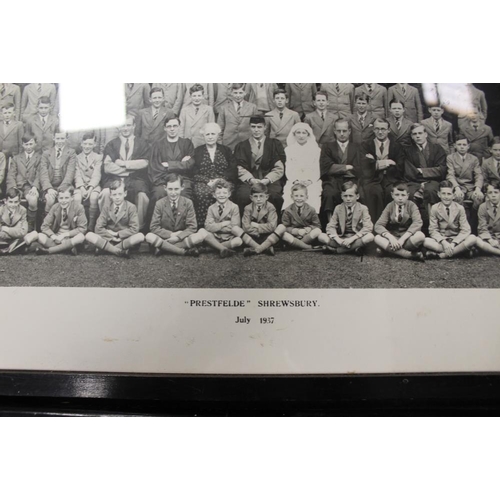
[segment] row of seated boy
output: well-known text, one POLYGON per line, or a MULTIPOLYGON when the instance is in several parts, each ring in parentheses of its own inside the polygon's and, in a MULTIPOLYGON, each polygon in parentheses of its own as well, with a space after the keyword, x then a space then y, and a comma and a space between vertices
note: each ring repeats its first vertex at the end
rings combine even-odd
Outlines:
POLYGON ((156 255, 163 253, 192 256, 199 256, 198 247, 203 244, 217 251, 221 258, 233 256, 237 247, 245 246, 243 255, 247 257, 266 253, 274 256, 274 246, 281 240, 288 246, 305 251, 321 249, 326 253, 341 254, 351 252, 363 255, 365 247, 374 241, 379 255, 389 254, 417 261, 451 258, 463 253, 472 258, 477 252, 476 247, 488 254, 500 255, 500 184, 495 180, 486 188, 486 201, 479 207, 479 237, 473 236, 463 206, 455 202, 453 186, 449 181, 441 181, 439 189, 440 202, 432 206, 430 215, 429 238, 422 231, 422 220, 418 208, 409 198, 408 186, 403 183, 396 184, 392 190, 393 201, 388 204, 379 220, 373 225, 367 207, 359 203, 358 186, 350 180, 342 186, 342 203, 336 207, 324 234, 321 230, 318 215, 307 202, 307 186, 298 182, 292 189, 293 203, 284 210, 281 225, 275 208, 268 200, 267 186, 259 183, 252 186, 249 205, 245 209, 241 220, 238 206, 230 201, 232 185, 223 179, 217 180, 212 187, 215 204, 210 206, 204 228, 198 229, 193 202, 182 196, 183 178, 176 174, 170 174, 166 180, 165 188, 167 196, 156 203, 150 232, 145 236, 140 232, 136 206, 124 199, 127 195, 123 181, 113 181, 110 187, 110 200, 103 208, 97 222, 95 232, 87 231, 87 222, 83 206, 73 199, 73 186, 58 189, 58 199, 45 218, 40 233, 28 230, 25 208, 20 205, 20 192, 14 188, 8 190, 6 202, 0 212, 0 238, 1 252, 11 254, 38 242, 37 253, 57 253, 69 251, 76 255, 77 249, 85 240, 99 252, 103 251, 128 258, 130 249, 139 245, 146 239, 156 255))

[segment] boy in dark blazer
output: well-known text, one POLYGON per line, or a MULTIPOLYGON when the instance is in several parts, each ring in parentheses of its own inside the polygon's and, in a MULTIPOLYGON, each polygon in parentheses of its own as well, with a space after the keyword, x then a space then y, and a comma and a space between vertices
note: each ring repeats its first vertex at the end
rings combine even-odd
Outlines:
POLYGON ((462 122, 459 128, 461 134, 467 137, 470 143, 470 147, 469 152, 477 157, 480 162, 488 155, 488 151, 493 139, 493 134, 492 129, 481 120, 479 114, 478 110, 473 110, 469 115, 468 119, 462 122))
MULTIPOLYGON (((75 153, 67 144, 67 133, 55 130, 53 137, 55 146, 43 154, 40 166, 40 185, 45 203, 45 213, 47 214, 55 203, 58 197, 58 190, 61 186, 65 192, 67 188, 73 185, 75 176, 76 164, 76 157, 75 153)), ((71 199, 73 199, 73 192, 71 192, 71 199)))
POLYGON ((500 182, 495 180, 486 186, 486 202, 481 205, 478 212, 479 223, 477 247, 483 251, 495 255, 500 256, 500 182))
POLYGON ((20 121, 21 111, 21 92, 19 86, 13 83, 0 83, 0 109, 2 109, 3 105, 11 102, 14 106, 14 113, 13 117, 16 121, 20 121))
POLYGON ((277 227, 281 233, 284 229, 282 240, 288 245, 294 248, 305 250, 311 250, 313 247, 313 243, 317 240, 321 233, 321 226, 319 218, 314 208, 307 204, 308 194, 307 187, 303 184, 299 182, 293 185, 291 192, 293 203, 284 210, 282 216, 282 225, 277 227))
POLYGON ((81 204, 75 202, 73 198, 74 190, 73 186, 69 185, 61 185, 58 189, 58 202, 52 206, 49 212, 44 219, 38 238, 39 247, 38 252, 53 254, 68 251, 72 251, 73 255, 77 255, 77 246, 83 244, 85 240, 85 234, 87 230, 87 221, 84 208, 81 204))
POLYGON ((341 254, 351 252, 362 253, 363 247, 372 242, 374 238, 372 233, 373 229, 373 225, 367 207, 358 202, 360 196, 357 184, 351 181, 347 181, 342 186, 342 203, 336 206, 332 217, 326 228, 326 234, 323 233, 319 236, 318 240, 325 245, 325 252, 330 253, 341 254))
POLYGON ((328 94, 323 91, 318 91, 315 97, 314 104, 316 109, 306 115, 304 122, 310 125, 312 129, 317 142, 320 146, 329 142, 335 140, 334 127, 334 123, 340 117, 337 113, 329 111, 327 108, 328 104, 328 94))
POLYGON ((212 189, 216 202, 208 208, 205 224, 205 230, 207 234, 204 242, 218 251, 221 257, 227 257, 231 255, 233 250, 239 247, 243 244, 241 237, 242 231, 240 226, 241 222, 238 205, 230 201, 233 187, 231 183, 223 179, 219 179, 214 182, 212 189))
POLYGON ((368 95, 363 93, 356 94, 354 108, 354 112, 350 119, 350 124, 352 133, 351 136, 352 142, 359 147, 363 142, 371 140, 374 137, 373 124, 377 117, 371 112, 367 111, 368 109, 370 99, 368 95))
POLYGON ((355 97, 360 94, 364 93, 369 96, 369 104, 368 111, 370 111, 377 117, 386 118, 388 112, 388 108, 387 89, 379 84, 377 83, 365 83, 355 89, 355 97))
POLYGON ((283 203, 283 181, 285 169, 286 158, 282 144, 277 139, 265 138, 265 131, 266 125, 264 116, 255 116, 250 119, 251 138, 237 145, 234 154, 238 166, 239 182, 235 195, 235 200, 242 212, 248 202, 252 186, 256 184, 262 184, 267 187, 268 195, 273 206, 280 214, 283 203))
POLYGON ((320 90, 327 93, 328 99, 328 110, 340 118, 348 118, 354 110, 355 86, 351 83, 321 83, 320 90))
POLYGON ((444 108, 440 105, 437 104, 428 108, 431 117, 420 121, 425 128, 428 135, 429 142, 440 145, 448 155, 453 152, 453 128, 451 123, 443 119, 442 116, 444 112, 444 108))
POLYGON ((149 106, 150 88, 149 83, 125 83, 125 90, 126 106, 127 112, 136 115, 140 110, 145 108, 149 106))
POLYGON ((57 93, 56 86, 52 83, 29 83, 23 90, 21 102, 21 116, 23 120, 25 120, 38 112, 38 106, 40 98, 45 97, 49 99, 50 108, 49 113, 53 115, 55 114, 55 108, 57 93))
POLYGON ((425 234, 421 231, 423 223, 419 210, 415 203, 409 200, 409 191, 408 186, 404 183, 400 182, 393 185, 392 194, 393 201, 386 206, 382 214, 375 224, 375 244, 379 247, 378 254, 383 257, 383 252, 388 252, 394 255, 407 259, 419 261, 425 260, 420 250, 425 238, 425 234))
POLYGON ((329 222, 336 206, 342 203, 342 185, 349 180, 354 181, 361 177, 360 162, 360 150, 350 141, 351 131, 349 122, 345 119, 339 118, 334 125, 334 131, 336 140, 322 146, 320 161, 320 170, 323 190, 322 193, 322 200, 320 213, 324 213, 328 223, 329 222))
POLYGON ((182 196, 183 178, 177 174, 170 174, 166 177, 164 189, 167 195, 156 203, 150 226, 150 230, 145 239, 154 250, 156 256, 160 256, 162 252, 178 255, 198 257, 199 253, 197 248, 205 239, 206 235, 204 230, 198 231, 195 211, 192 201, 182 196))
POLYGON ((500 137, 494 137, 490 150, 491 156, 492 157, 483 159, 482 166, 483 177, 485 185, 490 184, 493 180, 500 181, 500 137))
POLYGON ((13 103, 7 102, 2 107, 2 116, 3 120, 0 123, 0 150, 5 154, 7 161, 13 156, 17 155, 22 149, 22 138, 24 134, 24 127, 23 123, 14 119, 15 108, 13 103))
POLYGON ((404 116, 405 109, 403 103, 396 100, 390 101, 388 119, 390 126, 392 138, 403 148, 411 145, 411 126, 414 124, 404 116))
POLYGON ((217 122, 221 128, 221 132, 222 144, 229 147, 232 151, 237 144, 247 139, 251 136, 250 127, 250 118, 258 113, 257 106, 245 100, 245 84, 241 83, 232 83, 231 100, 220 108, 217 122))
POLYGON ((41 153, 36 151, 36 137, 28 132, 22 137, 23 152, 13 157, 10 162, 7 178, 7 189, 13 188, 17 188, 28 203, 27 215, 28 229, 29 232, 35 230, 36 222, 40 193, 40 177, 41 153))
POLYGON ((52 148, 54 144, 53 141, 54 132, 59 128, 59 120, 54 116, 50 115, 50 107, 51 105, 49 97, 40 97, 36 114, 25 119, 25 128, 37 138, 37 149, 43 152, 52 148))
POLYGON ((277 88, 274 92, 274 100, 275 108, 264 116, 266 116, 269 128, 269 137, 272 139, 278 139, 285 149, 287 145, 287 138, 293 126, 301 121, 298 113, 287 108, 288 98, 285 90, 277 88))
POLYGON ((176 114, 169 106, 165 106, 165 99, 164 90, 159 87, 153 87, 150 92, 149 101, 152 105, 137 112, 137 116, 135 122, 135 135, 142 140, 146 142, 150 146, 163 138, 165 134, 164 123, 166 119, 174 118, 176 114))
POLYGON ((425 239, 424 246, 427 250, 427 259, 438 258, 443 259, 450 258, 467 251, 469 256, 474 256, 473 249, 476 243, 476 236, 472 235, 470 226, 467 219, 464 207, 454 201, 454 197, 453 186, 451 182, 445 180, 440 183, 439 188, 438 195, 441 201, 432 206, 430 214, 429 231, 430 237, 425 239))
POLYGON ((315 97, 317 92, 317 88, 315 83, 285 83, 285 90, 288 97, 290 109, 298 113, 302 120, 303 120, 308 113, 312 113, 315 109, 314 104, 315 97))
POLYGON ((184 95, 185 89, 183 83, 153 83, 153 88, 161 88, 164 93, 165 101, 164 106, 170 109, 175 115, 179 116, 182 106, 184 95))
POLYGON ((86 238, 88 242, 96 247, 96 253, 102 250, 117 256, 124 257, 128 257, 130 249, 141 244, 144 240, 144 235, 139 232, 139 221, 136 206, 125 200, 127 193, 123 182, 119 180, 115 180, 110 184, 111 198, 111 202, 104 205, 96 224, 96 233, 91 232, 87 233, 86 238))
POLYGON ((389 103, 394 99, 404 103, 405 111, 405 117, 413 123, 421 122, 423 119, 423 109, 418 89, 406 83, 399 83, 389 87, 388 92, 387 99, 389 103))

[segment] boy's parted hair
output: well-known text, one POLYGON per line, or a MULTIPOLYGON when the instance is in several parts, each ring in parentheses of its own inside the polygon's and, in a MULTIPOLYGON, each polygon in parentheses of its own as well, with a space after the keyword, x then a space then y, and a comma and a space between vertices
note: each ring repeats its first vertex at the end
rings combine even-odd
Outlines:
POLYGON ((466 135, 458 133, 455 138, 455 143, 461 140, 466 140, 469 145, 470 143, 470 141, 466 135))
POLYGON ((335 120, 334 125, 334 129, 336 128, 337 124, 343 123, 347 123, 349 130, 351 130, 351 124, 349 120, 350 119, 344 118, 339 118, 335 120))
POLYGON ((245 84, 243 83, 232 83, 231 89, 233 90, 237 90, 245 87, 245 84))
POLYGON ((189 91, 190 95, 191 95, 196 92, 200 92, 200 91, 204 93, 204 89, 203 85, 199 84, 200 83, 195 83, 194 85, 190 87, 189 91))
POLYGON ((405 108, 405 104, 404 102, 400 100, 395 98, 396 99, 392 99, 389 105, 389 109, 392 105, 393 104, 401 104, 403 108, 405 108))
POLYGON ((13 102, 9 101, 7 101, 7 102, 3 104, 1 109, 3 110, 4 109, 8 109, 13 108, 15 107, 13 102))
POLYGON ((166 187, 168 183, 173 183, 179 181, 181 186, 181 188, 184 184, 184 178, 179 174, 171 173, 166 176, 164 181, 163 183, 164 187, 166 187))
POLYGON ((485 190, 486 192, 490 186, 491 187, 496 190, 500 190, 500 181, 496 180, 492 180, 486 185, 485 190))
POLYGON ((69 192, 72 197, 74 193, 74 187, 71 185, 60 185, 57 190, 58 194, 60 193, 69 192))
POLYGON ((43 104, 51 104, 50 98, 47 96, 43 96, 38 99, 38 105, 43 104))
POLYGON ((232 183, 224 179, 220 178, 221 179, 216 179, 212 187, 212 193, 216 194, 215 193, 217 189, 227 189, 231 194, 233 191, 234 187, 232 183))
POLYGON ((355 102, 357 102, 359 100, 363 100, 367 102, 368 104, 370 101, 370 97, 367 93, 363 92, 362 92, 355 96, 355 102))
POLYGON ((282 88, 278 88, 273 91, 273 97, 275 97, 280 94, 285 94, 283 95, 287 96, 286 91, 282 88))
POLYGON ((445 188, 453 189, 453 185, 450 181, 446 180, 444 180, 439 183, 439 191, 442 189, 447 189, 445 188))
POLYGON ((326 97, 326 100, 330 99, 329 98, 328 93, 325 91, 318 91, 316 94, 315 99, 318 96, 322 96, 326 97))
POLYGON ((149 95, 151 97, 153 93, 160 92, 161 92, 164 97, 164 92, 163 88, 159 87, 154 87, 150 90, 149 95))
POLYGON ((308 191, 308 190, 306 185, 299 181, 299 182, 294 183, 290 192, 305 191, 307 195, 308 191))
POLYGON ((83 135, 81 143, 87 140, 95 140, 95 133, 93 132, 88 132, 83 135))
POLYGON ((358 185, 356 182, 351 181, 347 181, 343 183, 341 189, 342 192, 345 192, 350 189, 355 189, 355 193, 358 194, 359 194, 359 190, 358 185))
POLYGON ((397 190, 400 191, 405 191, 408 193, 409 193, 409 189, 408 185, 404 182, 398 182, 393 185, 391 193, 397 190))
POLYGON ((125 191, 126 191, 126 187, 125 182, 121 179, 116 179, 111 182, 109 186, 110 191, 113 191, 120 188, 122 186, 123 186, 125 191))
POLYGON ((27 143, 32 140, 34 140, 36 143, 37 141, 36 136, 30 132, 25 132, 22 138, 22 144, 27 143))
POLYGON ((500 144, 500 136, 495 136, 492 141, 491 146, 495 145, 496 144, 500 144))
POLYGON ((256 194, 262 193, 264 194, 268 194, 268 190, 267 186, 259 182, 252 185, 251 190, 251 195, 256 194))
POLYGON ((21 191, 18 189, 14 187, 10 188, 9 188, 6 193, 6 198, 13 199, 17 197, 19 197, 21 200, 21 191))

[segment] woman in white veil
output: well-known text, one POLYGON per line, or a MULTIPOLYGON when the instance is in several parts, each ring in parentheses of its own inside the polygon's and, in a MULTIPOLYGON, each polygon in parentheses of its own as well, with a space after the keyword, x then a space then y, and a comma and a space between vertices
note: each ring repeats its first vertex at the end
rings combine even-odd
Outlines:
POLYGON ((286 158, 286 176, 287 180, 284 190, 284 208, 293 203, 291 196, 291 191, 293 184, 299 181, 307 185, 308 189, 308 203, 319 213, 321 201, 322 184, 320 178, 320 156, 321 150, 316 141, 311 127, 305 123, 297 123, 292 128, 287 139, 287 147, 285 148, 286 158))

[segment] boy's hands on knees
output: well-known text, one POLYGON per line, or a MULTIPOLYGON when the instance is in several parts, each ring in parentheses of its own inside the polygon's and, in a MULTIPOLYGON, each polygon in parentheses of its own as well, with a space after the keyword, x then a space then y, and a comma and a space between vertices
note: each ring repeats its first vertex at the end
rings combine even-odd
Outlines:
POLYGON ((398 239, 397 239, 391 234, 389 232, 386 236, 386 237, 388 240, 392 250, 395 251, 400 250, 402 247, 398 239))
POLYGON ((344 240, 343 241, 342 245, 348 248, 350 248, 353 243, 358 239, 357 236, 353 236, 344 240))
POLYGON ((221 223, 221 227, 223 228, 227 228, 231 226, 231 221, 224 221, 221 223))
POLYGON ((454 244, 447 241, 448 240, 443 240, 441 243, 442 246, 446 255, 446 256, 451 257, 453 254, 454 244))
POLYGON ((301 237, 305 236, 307 234, 304 228, 301 228, 300 230, 299 228, 298 235, 301 237))
POLYGON ((171 244, 179 243, 180 241, 180 240, 177 236, 171 235, 166 241, 171 244))
POLYGON ((304 227, 305 234, 309 234, 312 230, 312 228, 310 227, 306 227, 305 229, 304 227))

